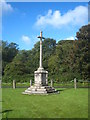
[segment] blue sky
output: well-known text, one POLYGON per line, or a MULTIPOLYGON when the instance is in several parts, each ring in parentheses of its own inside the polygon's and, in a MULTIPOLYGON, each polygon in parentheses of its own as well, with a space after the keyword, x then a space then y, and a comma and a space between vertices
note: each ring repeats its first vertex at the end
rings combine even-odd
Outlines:
POLYGON ((76 33, 82 25, 84 25, 88 24, 88 3, 84 2, 57 2, 51 3, 37 2, 7 2, 9 3, 4 2, 3 4, 2 2, 2 39, 6 41, 7 40, 10 44, 10 42, 14 42, 18 44, 20 49, 24 49, 29 50, 33 48, 34 44, 38 41, 37 36, 38 35, 40 34, 40 30, 44 31, 43 32, 43 36, 46 38, 52 38, 56 40, 58 42, 59 40, 66 39, 74 39, 76 34, 76 33))

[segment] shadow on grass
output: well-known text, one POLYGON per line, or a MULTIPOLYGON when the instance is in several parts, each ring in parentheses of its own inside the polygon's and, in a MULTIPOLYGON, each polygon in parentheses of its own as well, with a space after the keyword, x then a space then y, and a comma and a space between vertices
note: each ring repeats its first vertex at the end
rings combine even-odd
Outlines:
POLYGON ((12 110, 5 110, 1 112, 0 113, 3 114, 4 119, 2 120, 8 120, 8 116, 9 112, 14 111, 12 110))
POLYGON ((64 92, 64 91, 72 89, 73 88, 55 88, 59 93, 64 92))
POLYGON ((61 92, 59 91, 65 91, 63 90, 57 90, 57 91, 61 92))
POLYGON ((0 102, 4 102, 5 101, 0 101, 0 102))
MULTIPOLYGON (((64 91, 68 89, 68 88, 62 88, 64 89, 60 88, 55 88, 56 90, 60 92, 60 91, 64 91)), ((71 88, 69 88, 69 89, 70 89, 71 88)))
POLYGON ((5 110, 0 113, 7 113, 12 111, 14 110, 5 110))

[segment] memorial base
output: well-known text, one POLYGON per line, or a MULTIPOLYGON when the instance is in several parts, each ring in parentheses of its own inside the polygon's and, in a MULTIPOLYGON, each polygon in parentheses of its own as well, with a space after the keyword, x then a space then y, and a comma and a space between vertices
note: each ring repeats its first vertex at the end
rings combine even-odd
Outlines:
POLYGON ((22 93, 25 94, 30 94, 28 95, 33 94, 48 94, 53 93, 57 93, 59 92, 52 87, 48 86, 32 86, 30 87, 26 90, 24 90, 26 91, 22 93))
POLYGON ((28 95, 33 94, 45 94, 54 93, 58 93, 58 92, 54 87, 48 86, 48 79, 47 81, 48 76, 48 72, 46 71, 42 68, 38 68, 38 70, 34 72, 34 77, 35 81, 34 85, 30 87, 26 90, 24 90, 26 91, 22 93, 25 94, 30 94, 28 95))

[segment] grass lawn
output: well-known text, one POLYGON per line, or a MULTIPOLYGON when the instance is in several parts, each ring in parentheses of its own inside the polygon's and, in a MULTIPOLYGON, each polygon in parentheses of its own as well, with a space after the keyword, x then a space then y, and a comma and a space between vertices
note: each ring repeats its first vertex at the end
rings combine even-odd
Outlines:
POLYGON ((88 89, 86 88, 79 88, 75 90, 74 88, 62 89, 58 89, 61 90, 60 93, 61 94, 45 95, 22 95, 21 92, 22 92, 26 89, 24 88, 19 88, 15 89, 9 88, 3 88, 2 91, 2 104, 3 108, 2 113, 3 118, 38 118, 88 118, 88 89))

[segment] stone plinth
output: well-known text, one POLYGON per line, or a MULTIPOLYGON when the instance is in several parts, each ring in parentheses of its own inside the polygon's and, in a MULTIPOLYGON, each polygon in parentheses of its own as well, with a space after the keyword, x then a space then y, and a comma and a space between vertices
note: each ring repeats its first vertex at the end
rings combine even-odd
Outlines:
POLYGON ((25 94, 30 94, 28 95, 33 94, 48 94, 53 93, 57 93, 59 92, 52 87, 48 86, 34 86, 36 85, 30 87, 26 90, 24 90, 26 91, 22 93, 25 94))
POLYGON ((48 82, 48 72, 46 71, 42 68, 38 68, 38 70, 34 72, 35 86, 47 86, 48 82))
POLYGON ((33 94, 43 94, 54 93, 58 93, 53 87, 49 86, 48 85, 48 72, 46 71, 42 68, 38 68, 38 70, 34 72, 34 76, 35 84, 27 89, 28 90, 24 90, 26 91, 22 93, 25 94, 30 94, 28 95, 33 94))

